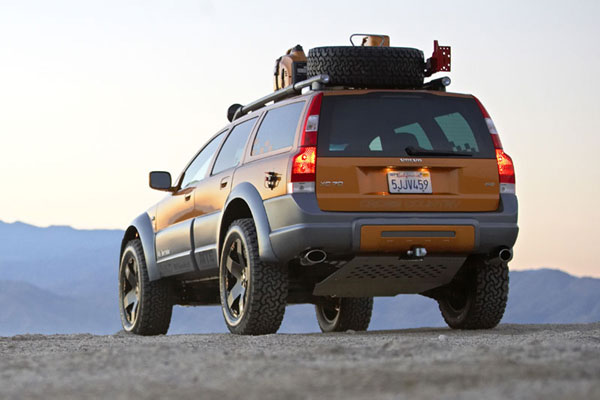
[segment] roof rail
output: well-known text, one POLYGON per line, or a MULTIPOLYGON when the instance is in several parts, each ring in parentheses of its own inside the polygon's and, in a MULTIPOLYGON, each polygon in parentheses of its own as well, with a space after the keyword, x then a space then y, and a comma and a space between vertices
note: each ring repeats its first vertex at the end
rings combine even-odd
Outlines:
POLYGON ((237 104, 230 106, 228 113, 228 118, 231 122, 250 112, 261 108, 271 101, 278 101, 297 93, 301 91, 303 88, 308 87, 314 84, 327 84, 330 80, 329 75, 321 74, 285 87, 259 99, 244 106, 237 104))

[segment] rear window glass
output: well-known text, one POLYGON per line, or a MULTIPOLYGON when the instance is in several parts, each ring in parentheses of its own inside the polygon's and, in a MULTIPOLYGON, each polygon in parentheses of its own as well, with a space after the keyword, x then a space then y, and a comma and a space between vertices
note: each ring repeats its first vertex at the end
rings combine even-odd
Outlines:
POLYGON ((292 146, 295 136, 300 116, 304 107, 305 102, 297 102, 268 111, 260 126, 253 145, 251 155, 258 155, 272 152, 284 148, 292 146))
POLYGON ((451 114, 441 116, 433 118, 442 130, 454 151, 468 151, 478 152, 479 150, 473 133, 464 117, 460 113, 456 112, 451 114))
POLYGON ((472 98, 441 96, 425 93, 372 93, 363 95, 324 96, 319 122, 318 155, 358 157, 457 156, 468 156, 478 158, 495 158, 495 153, 489 132, 478 106, 472 98))

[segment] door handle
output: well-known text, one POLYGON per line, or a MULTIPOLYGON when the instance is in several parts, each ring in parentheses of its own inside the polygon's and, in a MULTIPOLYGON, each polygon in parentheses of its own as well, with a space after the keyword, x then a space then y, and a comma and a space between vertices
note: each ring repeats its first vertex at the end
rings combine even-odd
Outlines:
POLYGON ((230 178, 231 177, 224 177, 220 182, 220 188, 222 189, 226 188, 229 182, 230 178))
POLYGON ((192 193, 189 193, 184 196, 185 201, 189 201, 191 199, 192 195, 192 193))

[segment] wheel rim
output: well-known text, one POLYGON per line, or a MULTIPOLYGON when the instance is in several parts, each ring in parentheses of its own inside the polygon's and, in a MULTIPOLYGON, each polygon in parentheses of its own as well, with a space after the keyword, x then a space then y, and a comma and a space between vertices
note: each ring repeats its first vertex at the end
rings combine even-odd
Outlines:
POLYGON ((140 294, 138 274, 138 266, 137 261, 133 255, 130 255, 122 268, 120 280, 121 282, 121 304, 123 312, 124 322, 124 329, 131 329, 136 323, 139 313, 139 304, 140 294))
POLYGON ((243 241, 238 236, 226 250, 224 257, 223 279, 224 291, 224 309, 231 324, 235 324, 239 322, 243 316, 246 308, 249 283, 249 271, 247 253, 243 241))
POLYGON ((339 315, 341 306, 341 299, 337 299, 329 303, 325 304, 319 306, 320 313, 324 321, 331 325, 335 324, 339 315))
POLYGON ((468 304, 468 294, 466 290, 458 290, 456 291, 452 291, 446 299, 446 303, 448 307, 454 314, 458 315, 464 311, 468 304))
POLYGON ((447 315, 453 318, 462 318, 471 306, 472 291, 475 283, 469 269, 461 269, 455 278, 443 301, 447 315))

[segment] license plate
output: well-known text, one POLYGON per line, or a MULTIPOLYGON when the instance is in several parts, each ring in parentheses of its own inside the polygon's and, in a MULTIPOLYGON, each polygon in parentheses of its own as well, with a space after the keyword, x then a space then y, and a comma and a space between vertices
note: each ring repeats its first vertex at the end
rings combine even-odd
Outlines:
POLYGON ((432 193, 431 174, 427 171, 399 171, 397 172, 388 172, 387 176, 388 180, 389 193, 432 193))

